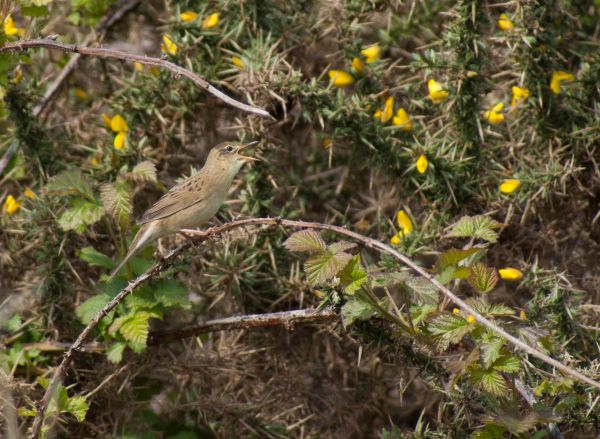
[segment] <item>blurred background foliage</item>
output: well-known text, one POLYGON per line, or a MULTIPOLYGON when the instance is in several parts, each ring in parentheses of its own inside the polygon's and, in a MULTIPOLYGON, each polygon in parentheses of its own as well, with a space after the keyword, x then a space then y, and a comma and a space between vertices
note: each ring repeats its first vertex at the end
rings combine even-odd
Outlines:
MULTIPOLYGON (((598 167, 600 92, 599 1, 355 0, 143 1, 103 33, 96 31, 102 19, 125 3, 107 0, 22 0, 0 3, 3 19, 0 42, 54 35, 61 42, 94 44, 138 54, 162 56, 203 76, 229 95, 267 109, 274 118, 261 118, 231 108, 169 71, 94 58, 83 58, 56 97, 40 115, 35 106, 71 55, 41 50, 0 54, 0 153, 18 149, 0 176, 0 323, 2 335, 0 362, 25 428, 46 383, 43 378, 60 359, 51 344, 73 340, 92 316, 134 276, 143 273, 158 258, 150 247, 132 261, 127 271, 107 285, 105 277, 123 256, 136 228, 135 221, 166 189, 201 166, 210 148, 223 140, 261 141, 255 154, 263 160, 240 174, 215 223, 241 216, 275 216, 344 225, 367 236, 390 243, 429 269, 451 248, 474 249, 496 279, 491 290, 453 278, 446 281, 464 296, 496 305, 497 318, 529 342, 598 379, 599 290, 598 285, 600 173, 598 167), (495 218, 497 242, 466 234, 447 237, 451 226, 467 215, 495 218)), ((408 289, 414 306, 390 318, 386 293, 401 305, 406 278, 388 290, 373 283, 372 296, 353 296, 337 278, 308 283, 300 265, 304 259, 284 248, 287 231, 249 229, 191 250, 163 277, 139 289, 102 322, 95 333, 105 352, 78 355, 53 413, 63 412, 56 429, 64 437, 379 437, 383 438, 442 437, 550 437, 548 423, 555 422, 566 437, 594 437, 600 418, 597 394, 539 364, 517 356, 445 301, 415 299, 417 288, 408 289), (222 332, 162 346, 146 347, 148 333, 235 314, 262 313, 315 306, 324 301, 352 311, 354 325, 328 324, 286 329, 222 332), (517 376, 533 388, 540 405, 528 406, 513 388, 517 376), (510 359, 488 376, 481 372, 494 362, 472 354, 493 349, 494 360, 510 359), (399 329, 398 317, 408 312, 412 332, 399 329), (355 303, 371 299, 372 312, 355 303)), ((377 270, 401 274, 398 263, 369 251, 353 252, 375 283, 377 270)), ((156 250, 161 256, 184 238, 167 237, 156 250)))

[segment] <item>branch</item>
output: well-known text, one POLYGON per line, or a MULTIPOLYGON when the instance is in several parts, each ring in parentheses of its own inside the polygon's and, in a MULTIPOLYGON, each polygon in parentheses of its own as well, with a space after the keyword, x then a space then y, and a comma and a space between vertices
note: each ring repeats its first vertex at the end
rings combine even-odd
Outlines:
MULTIPOLYGON (((290 220, 275 218, 248 218, 233 221, 219 226, 209 228, 203 231, 191 230, 181 230, 186 234, 195 237, 194 243, 200 243, 223 234, 233 229, 248 226, 280 226, 288 228, 309 228, 330 231, 350 238, 361 243, 365 247, 389 254, 431 282, 442 293, 462 310, 472 315, 482 325, 501 336, 516 348, 529 354, 554 367, 564 373, 600 390, 600 383, 565 365, 516 338, 479 313, 437 280, 434 276, 395 249, 380 241, 363 236, 344 227, 311 222, 290 220)), ((170 267, 178 256, 190 247, 192 243, 186 243, 169 254, 156 265, 132 281, 93 318, 64 355, 63 360, 54 372, 51 382, 38 406, 30 437, 37 437, 43 422, 44 414, 50 400, 62 376, 71 364, 73 353, 80 350, 84 341, 99 321, 111 311, 128 295, 137 287, 146 281, 153 278, 170 267)))
POLYGON ((95 57, 114 59, 131 62, 138 62, 145 65, 154 66, 168 69, 177 75, 185 76, 197 85, 224 102, 232 106, 241 110, 263 116, 271 116, 266 110, 240 102, 226 95, 200 76, 193 72, 164 59, 132 54, 111 49, 99 48, 93 48, 58 42, 50 39, 35 39, 31 40, 20 40, 16 42, 6 43, 0 46, 0 53, 11 51, 20 51, 32 48, 43 48, 68 52, 95 57))

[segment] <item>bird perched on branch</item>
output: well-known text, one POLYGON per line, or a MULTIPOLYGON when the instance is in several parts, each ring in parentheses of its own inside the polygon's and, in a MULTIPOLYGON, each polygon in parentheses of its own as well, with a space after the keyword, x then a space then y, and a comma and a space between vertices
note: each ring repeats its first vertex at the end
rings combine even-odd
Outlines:
POLYGON ((243 144, 228 142, 224 142, 211 149, 205 164, 202 169, 182 182, 172 188, 151 207, 146 211, 139 222, 141 226, 130 246, 128 253, 123 260, 111 274, 107 282, 111 281, 127 262, 144 247, 159 238, 186 228, 196 228, 206 223, 214 216, 225 199, 234 178, 244 164, 258 159, 239 154, 243 149, 250 145, 257 143, 243 144))

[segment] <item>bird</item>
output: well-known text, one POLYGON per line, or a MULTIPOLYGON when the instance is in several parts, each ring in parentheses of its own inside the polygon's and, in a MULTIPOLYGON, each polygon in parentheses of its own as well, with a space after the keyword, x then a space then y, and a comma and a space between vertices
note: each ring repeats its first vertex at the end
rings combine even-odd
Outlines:
POLYGON ((240 154, 243 149, 258 142, 253 142, 246 144, 231 142, 223 142, 211 149, 204 166, 200 170, 172 188, 144 213, 138 224, 142 225, 133 240, 125 257, 107 279, 107 283, 112 281, 129 260, 150 243, 166 235, 175 233, 182 229, 196 228, 206 223, 216 214, 227 195, 233 180, 244 164, 258 159, 240 154))

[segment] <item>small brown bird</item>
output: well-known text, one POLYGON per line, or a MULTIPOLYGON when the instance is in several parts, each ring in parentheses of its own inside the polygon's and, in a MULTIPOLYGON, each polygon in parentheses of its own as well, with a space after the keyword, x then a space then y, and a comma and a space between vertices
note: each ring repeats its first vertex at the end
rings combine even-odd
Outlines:
POLYGON ((233 179, 245 163, 257 159, 239 154, 241 150, 250 145, 257 143, 243 144, 224 142, 211 149, 204 167, 199 171, 171 189, 164 195, 149 209, 145 213, 139 222, 142 226, 136 235, 125 258, 111 274, 107 282, 111 281, 127 262, 144 247, 159 238, 186 228, 196 228, 208 222, 217 212, 227 195, 233 179))

